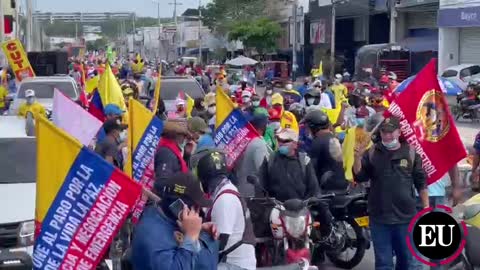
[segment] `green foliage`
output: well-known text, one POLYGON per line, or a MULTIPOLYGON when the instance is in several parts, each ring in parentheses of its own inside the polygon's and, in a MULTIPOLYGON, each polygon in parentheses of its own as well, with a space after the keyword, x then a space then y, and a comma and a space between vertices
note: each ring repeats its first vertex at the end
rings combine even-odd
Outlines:
POLYGON ((261 17, 265 15, 265 0, 213 0, 202 8, 202 23, 221 36, 228 33, 235 23, 235 22, 248 19, 253 19, 261 17))
POLYGON ((102 39, 98 39, 92 42, 87 42, 86 47, 87 45, 87 50, 92 50, 105 49, 108 44, 108 40, 105 38, 100 38, 102 39))
POLYGON ((259 54, 264 54, 275 49, 277 40, 281 34, 281 28, 279 24, 267 18, 258 18, 260 19, 250 20, 246 21, 246 20, 235 23, 229 32, 228 37, 230 41, 235 41, 237 40, 242 42, 245 48, 250 50, 255 49, 259 54))

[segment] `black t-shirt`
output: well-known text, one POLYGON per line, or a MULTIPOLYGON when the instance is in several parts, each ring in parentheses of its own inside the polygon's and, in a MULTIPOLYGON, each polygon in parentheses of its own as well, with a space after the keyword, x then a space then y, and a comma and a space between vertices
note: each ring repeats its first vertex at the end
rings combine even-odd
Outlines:
POLYGON ((119 157, 119 153, 120 155, 118 148, 119 145, 116 140, 112 138, 107 136, 107 137, 97 144, 95 148, 95 152, 97 153, 105 159, 106 157, 110 156, 113 158, 115 167, 116 166, 120 168, 121 164, 119 157))

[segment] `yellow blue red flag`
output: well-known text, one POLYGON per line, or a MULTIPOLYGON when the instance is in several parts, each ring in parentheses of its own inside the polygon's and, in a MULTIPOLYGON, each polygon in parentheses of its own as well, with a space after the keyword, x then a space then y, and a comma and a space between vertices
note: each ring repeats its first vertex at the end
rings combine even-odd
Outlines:
POLYGON ((216 96, 216 103, 217 107, 216 116, 215 134, 214 141, 216 146, 221 149, 224 150, 227 156, 227 167, 232 168, 237 160, 241 155, 252 140, 259 136, 255 129, 246 119, 240 110, 236 108, 229 97, 224 92, 221 87, 217 87, 216 96))
MULTIPOLYGON (((154 155, 159 144, 161 135, 163 128, 163 122, 158 118, 141 103, 131 98, 129 101, 130 116, 129 114, 128 145, 129 153, 125 167, 125 172, 134 180, 139 183, 144 187, 149 190, 153 187, 154 179, 154 155)), ((142 196, 136 204, 133 213, 132 221, 136 224, 142 212, 147 198, 142 196)))
POLYGON ((111 241, 125 220, 141 192, 141 186, 136 183, 123 173, 64 132, 42 117, 35 117, 37 132, 37 179, 35 225, 36 236, 33 255, 33 269, 95 269, 108 248, 111 241), (51 160, 54 155, 55 161, 51 160))
POLYGON ((101 76, 98 83, 98 89, 94 93, 91 100, 89 108, 89 112, 103 122, 105 118, 103 110, 106 105, 111 104, 115 104, 121 109, 126 111, 126 107, 125 102, 121 88, 118 82, 113 73, 109 64, 107 64, 105 71, 101 76))

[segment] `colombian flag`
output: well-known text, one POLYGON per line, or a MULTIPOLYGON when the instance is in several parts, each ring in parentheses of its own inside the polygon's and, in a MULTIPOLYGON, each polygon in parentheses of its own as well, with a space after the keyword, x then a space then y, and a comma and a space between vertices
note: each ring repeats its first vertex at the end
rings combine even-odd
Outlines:
POLYGON ((217 107, 216 116, 215 135, 214 140, 217 147, 225 151, 227 158, 227 167, 232 168, 237 159, 238 159, 252 140, 259 136, 255 129, 245 118, 242 112, 238 109, 236 109, 230 98, 226 95, 221 87, 217 87, 216 96, 216 101, 217 107))
MULTIPOLYGON (((151 190, 155 179, 154 168, 154 156, 159 143, 163 128, 163 122, 158 118, 141 103, 131 98, 129 102, 130 113, 129 118, 128 141, 129 153, 127 161, 125 165, 125 172, 137 182, 149 190, 151 190)), ((137 203, 134 209, 132 219, 135 224, 142 212, 147 198, 144 195, 137 203)))
POLYGON ((121 88, 111 69, 110 65, 107 64, 105 72, 101 76, 99 80, 97 90, 93 94, 90 104, 89 108, 89 112, 103 122, 105 118, 104 111, 104 107, 108 104, 115 104, 119 106, 121 110, 126 110, 126 106, 121 88))
POLYGON ((36 117, 37 151, 37 180, 35 220, 36 226, 36 237, 33 256, 33 269, 94 269, 101 260, 110 243, 124 222, 134 204, 141 192, 141 186, 131 180, 123 173, 64 132, 59 129, 43 117, 36 117), (56 157, 54 162, 51 157, 56 157))

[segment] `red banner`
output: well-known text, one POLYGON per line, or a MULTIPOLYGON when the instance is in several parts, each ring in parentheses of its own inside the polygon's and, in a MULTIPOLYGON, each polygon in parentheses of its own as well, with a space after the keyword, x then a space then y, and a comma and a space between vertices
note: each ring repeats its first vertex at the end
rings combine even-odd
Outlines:
POLYGON ((447 102, 438 82, 436 71, 436 59, 432 59, 418 74, 405 90, 401 93, 389 107, 389 112, 400 119, 402 135, 406 138, 407 142, 413 146, 421 157, 423 162, 423 167, 427 176, 428 184, 432 184, 438 180, 451 169, 454 165, 467 156, 466 150, 461 140, 447 102))

